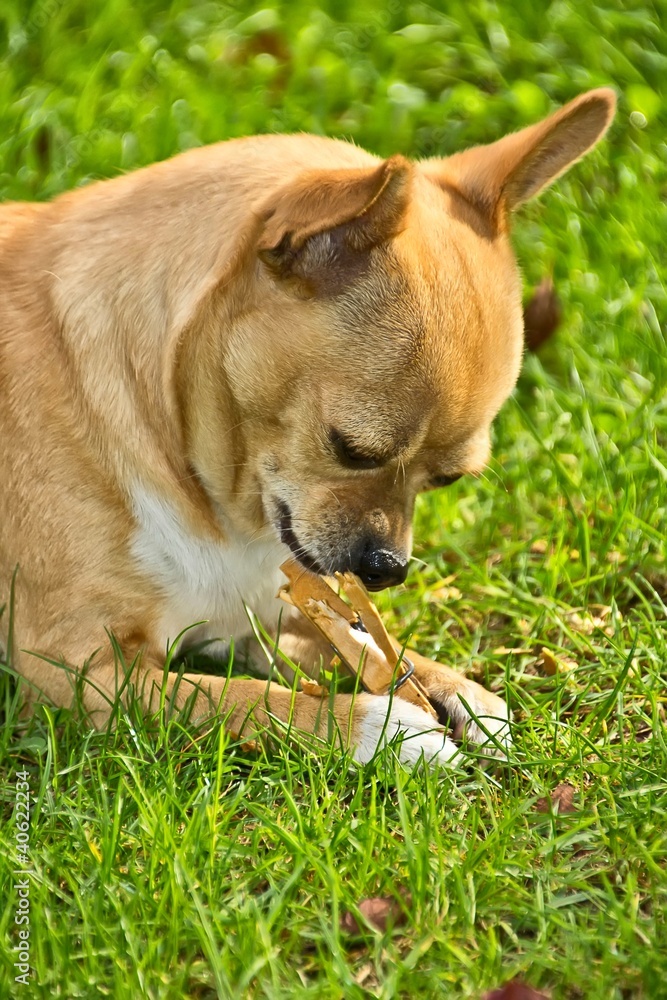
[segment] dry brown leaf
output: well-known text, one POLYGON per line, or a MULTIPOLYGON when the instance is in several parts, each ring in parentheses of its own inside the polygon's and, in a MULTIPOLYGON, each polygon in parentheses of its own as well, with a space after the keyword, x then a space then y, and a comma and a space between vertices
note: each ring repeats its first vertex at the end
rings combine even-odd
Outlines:
POLYGON ((568 813, 576 811, 576 807, 574 803, 575 787, 568 783, 560 783, 552 794, 552 802, 554 809, 561 813, 568 813))
MULTIPOLYGON (((405 914, 398 900, 392 897, 372 897, 361 901, 358 906, 359 912, 366 922, 378 931, 383 932, 390 926, 395 926, 404 922, 405 914)), ((363 929, 354 915, 349 911, 345 911, 340 918, 340 930, 346 933, 359 935, 363 929)))
POLYGON ((533 541, 530 547, 530 552, 533 554, 538 554, 542 555, 546 554, 548 547, 547 541, 540 539, 533 541))
POLYGON ((566 674, 575 669, 578 665, 577 660, 563 656, 557 656, 549 649, 542 647, 540 652, 540 656, 536 661, 535 665, 542 675, 547 676, 554 676, 557 674, 566 674))
POLYGON ((543 674, 547 676, 555 676, 559 671, 559 662, 555 655, 546 647, 542 647, 540 657, 536 664, 543 674))
POLYGON ((548 995, 537 991, 533 988, 517 980, 513 980, 501 987, 485 994, 484 1000, 549 1000, 548 995))
POLYGON ((574 803, 575 787, 568 783, 561 783, 554 789, 549 798, 545 797, 538 800, 535 807, 538 812, 544 813, 553 812, 558 814, 565 813, 570 813, 576 811, 576 807, 574 803))

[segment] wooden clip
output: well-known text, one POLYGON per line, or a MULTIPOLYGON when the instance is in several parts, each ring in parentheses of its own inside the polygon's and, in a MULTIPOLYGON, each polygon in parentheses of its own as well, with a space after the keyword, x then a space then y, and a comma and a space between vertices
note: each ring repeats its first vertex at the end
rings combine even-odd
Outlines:
POLYGON ((422 686, 413 674, 413 668, 408 658, 400 655, 400 651, 386 631, 376 607, 358 578, 350 573, 336 575, 341 589, 350 602, 350 606, 337 594, 325 579, 305 569, 293 560, 289 560, 280 567, 290 582, 280 589, 278 596, 295 607, 311 621, 332 647, 335 653, 353 674, 360 673, 361 684, 370 693, 386 695, 393 691, 396 695, 418 706, 436 718, 436 713, 422 686))

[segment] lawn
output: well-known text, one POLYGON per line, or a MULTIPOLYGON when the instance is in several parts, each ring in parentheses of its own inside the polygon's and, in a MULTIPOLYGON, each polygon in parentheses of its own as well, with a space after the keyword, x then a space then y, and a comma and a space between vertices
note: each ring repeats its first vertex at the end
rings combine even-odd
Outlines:
POLYGON ((152 730, 132 713, 109 735, 83 731, 67 713, 42 710, 31 722, 20 721, 10 675, 0 678, 2 805, 0 852, 3 891, 1 996, 151 998, 477 998, 515 977, 555 999, 667 998, 667 563, 667 387, 665 241, 667 230, 667 4, 644 1, 439 0, 436 4, 326 0, 316 9, 301 0, 256 10, 247 3, 151 0, 4 0, 0 14, 0 193, 4 199, 38 199, 161 159, 194 145, 255 132, 304 130, 352 139, 379 154, 443 155, 530 123, 587 88, 611 84, 619 95, 619 112, 606 142, 515 219, 514 240, 528 291, 551 274, 563 304, 562 328, 540 353, 527 355, 519 386, 496 423, 494 458, 485 477, 430 494, 418 503, 414 566, 406 586, 380 596, 380 607, 395 633, 507 695, 515 714, 510 762, 483 769, 473 757, 455 772, 403 771, 390 750, 363 768, 325 748, 312 753, 291 739, 254 750, 232 743, 221 728, 198 736, 176 721, 152 730), (29 829, 30 979, 15 983, 17 880, 15 787, 17 769, 26 773, 34 804, 29 829), (393 900, 392 918, 382 932, 364 921, 356 907, 372 896, 393 900))

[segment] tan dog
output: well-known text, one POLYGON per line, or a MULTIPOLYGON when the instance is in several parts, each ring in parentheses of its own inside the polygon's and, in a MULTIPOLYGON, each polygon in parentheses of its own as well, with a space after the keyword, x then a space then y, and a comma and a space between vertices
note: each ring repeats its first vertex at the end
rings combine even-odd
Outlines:
MULTIPOLYGON (((91 185, 45 204, 7 204, 0 213, 0 599, 8 601, 15 567, 13 662, 31 694, 68 706, 76 686, 97 725, 124 682, 105 631, 113 632, 133 673, 131 690, 149 710, 159 705, 165 649, 188 625, 206 620, 188 639, 243 637, 249 630, 244 601, 270 629, 278 625, 280 564, 291 552, 316 571, 353 570, 374 590, 403 581, 410 550, 415 494, 482 469, 489 456, 489 425, 515 383, 523 354, 520 282, 508 238, 508 213, 556 178, 600 139, 614 114, 614 94, 604 88, 583 95, 544 121, 483 148, 414 164, 399 156, 383 161, 345 142, 304 135, 254 137, 198 149, 118 179, 91 185)), ((167 678, 168 694, 180 707, 192 694, 196 718, 224 713, 232 730, 253 733, 272 717, 326 737, 331 722, 317 699, 257 680, 187 676, 175 687, 173 674, 167 678)), ((360 760, 369 759, 382 736, 405 730, 402 759, 449 758, 456 748, 420 709, 405 702, 367 694, 334 699, 335 726, 360 760)), ((508 715, 503 701, 452 671, 415 655, 417 673, 435 705, 460 723, 467 717, 458 695, 497 733, 508 715)), ((322 645, 298 621, 282 621, 282 645, 307 671, 319 663, 322 645)))

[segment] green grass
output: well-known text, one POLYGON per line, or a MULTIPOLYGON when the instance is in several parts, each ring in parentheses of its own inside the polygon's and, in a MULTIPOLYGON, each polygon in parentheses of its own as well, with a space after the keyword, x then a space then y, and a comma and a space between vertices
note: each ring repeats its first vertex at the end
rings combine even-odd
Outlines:
POLYGON ((516 975, 562 999, 667 998, 666 506, 667 373, 664 245, 667 226, 666 3, 440 1, 438 5, 328 1, 316 11, 302 0, 253 12, 249 5, 141 0, 5 0, 0 13, 0 37, 6 50, 0 76, 0 192, 4 198, 42 199, 98 176, 111 176, 202 143, 256 131, 301 129, 351 138, 378 153, 443 154, 524 125, 588 87, 611 83, 620 94, 619 112, 607 142, 516 219, 515 243, 528 288, 551 271, 564 304, 564 327, 540 356, 528 358, 516 393, 497 421, 495 459, 480 483, 462 483, 419 501, 415 567, 406 587, 380 599, 390 626, 425 651, 507 693, 516 715, 511 763, 483 771, 474 760, 456 774, 406 773, 387 754, 364 769, 325 749, 306 754, 290 739, 253 753, 229 742, 220 728, 196 740, 177 721, 155 731, 132 715, 109 736, 82 731, 66 713, 19 721, 11 681, 3 678, 1 879, 3 952, 14 942, 14 770, 27 767, 35 803, 31 823, 31 984, 16 985, 8 962, 0 972, 1 996, 150 998, 475 997, 516 975), (357 939, 340 931, 339 916, 370 895, 395 897, 402 919, 382 934, 367 928, 357 939), (537 810, 537 802, 564 781, 576 787, 575 811, 558 815, 537 810), (545 676, 537 656, 545 646, 565 664, 555 676, 545 676))

